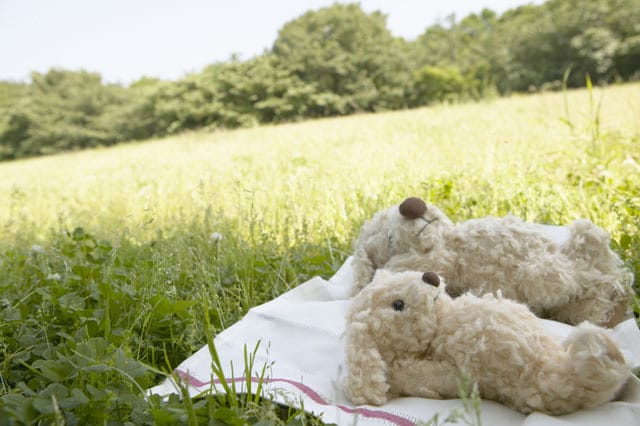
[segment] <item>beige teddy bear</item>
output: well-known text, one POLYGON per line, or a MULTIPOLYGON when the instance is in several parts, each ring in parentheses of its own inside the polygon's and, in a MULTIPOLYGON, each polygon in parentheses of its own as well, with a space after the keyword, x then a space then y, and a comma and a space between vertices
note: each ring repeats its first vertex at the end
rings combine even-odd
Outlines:
POLYGON ((459 295, 466 291, 479 295, 501 291, 504 297, 525 303, 536 315, 575 325, 587 320, 599 325, 613 326, 623 320, 627 314, 632 274, 623 267, 619 256, 609 248, 610 239, 607 233, 586 219, 577 220, 568 226, 568 239, 560 245, 540 230, 540 225, 527 223, 514 216, 499 218, 490 217, 454 224, 435 206, 425 204, 420 198, 411 197, 400 204, 379 212, 369 221, 365 223, 355 244, 353 296, 370 282, 376 270, 382 268, 398 271, 434 271, 447 280, 450 295, 459 295))
POLYGON ((586 322, 580 325, 564 340, 548 332, 543 323, 522 304, 490 295, 478 297, 468 293, 454 299, 445 292, 445 285, 435 273, 405 272, 397 273, 379 269, 373 281, 354 298, 347 316, 346 341, 346 358, 347 374, 344 385, 347 396, 356 404, 383 404, 391 398, 402 395, 442 399, 458 397, 458 381, 462 374, 478 385, 481 397, 498 401, 524 413, 538 411, 558 415, 596 406, 613 399, 630 375, 630 369, 606 330, 586 322))

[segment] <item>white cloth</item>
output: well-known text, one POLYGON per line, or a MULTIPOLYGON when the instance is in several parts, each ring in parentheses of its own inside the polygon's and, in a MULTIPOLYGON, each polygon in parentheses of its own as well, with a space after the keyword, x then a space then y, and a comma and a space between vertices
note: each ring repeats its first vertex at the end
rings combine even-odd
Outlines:
MULTIPOLYGON (((350 304, 347 296, 352 282, 351 257, 329 281, 316 277, 269 302, 251 309, 243 319, 215 337, 215 343, 226 377, 232 379, 232 364, 239 393, 243 385, 240 377, 244 368, 244 346, 250 353, 259 341, 254 369, 260 371, 265 362, 268 366, 264 388, 271 399, 300 408, 320 416, 325 423, 371 425, 385 424, 408 425, 427 421, 437 414, 441 422, 453 409, 462 410, 463 406, 461 400, 435 400, 413 397, 396 398, 381 407, 352 404, 342 391, 340 382, 344 374, 344 340, 342 336, 345 326, 344 316, 350 304)), ((556 417, 538 413, 524 415, 496 402, 483 400, 480 409, 482 424, 498 426, 601 425, 640 425, 640 382, 635 376, 631 376, 620 397, 615 401, 596 408, 556 417)), ((207 345, 178 366, 175 371, 189 387, 192 397, 211 388, 212 381, 211 358, 207 345)), ((634 318, 617 325, 613 334, 628 362, 636 367, 640 366, 640 333, 634 318)), ((175 384, 170 378, 148 391, 162 396, 178 392, 175 384)), ((545 321, 551 330, 563 336, 571 330, 571 326, 551 321, 545 321)))

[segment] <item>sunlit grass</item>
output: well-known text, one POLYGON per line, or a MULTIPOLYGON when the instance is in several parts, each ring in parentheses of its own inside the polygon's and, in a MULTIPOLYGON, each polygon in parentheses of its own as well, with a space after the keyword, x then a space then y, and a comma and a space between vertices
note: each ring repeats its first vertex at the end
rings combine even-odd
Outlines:
POLYGON ((49 420, 71 413, 86 421, 123 418, 122 403, 139 415, 138 423, 175 419, 187 423, 205 415, 174 400, 171 410, 148 405, 136 391, 161 379, 160 375, 133 368, 123 360, 141 362, 157 370, 168 370, 206 343, 207 330, 201 320, 205 306, 215 330, 227 328, 251 308, 280 294, 315 275, 330 276, 348 255, 361 223, 378 210, 414 194, 430 200, 456 220, 511 213, 535 222, 565 224, 579 217, 588 217, 611 233, 614 247, 637 274, 640 262, 640 83, 605 88, 505 98, 460 105, 444 105, 417 110, 355 116, 225 132, 185 134, 167 139, 0 164, 0 396, 5 395, 5 404, 32 404, 33 416, 49 420), (87 361, 82 374, 65 379, 42 369, 76 360, 79 349, 101 359, 92 363, 87 361), (48 396, 52 382, 75 394, 78 407, 55 412, 48 396), (115 367, 136 373, 135 384, 116 372, 115 367), (100 382, 109 397, 93 391, 100 382), (112 366, 102 372, 94 363, 112 366))
MULTIPOLYGON (((232 219, 245 213, 248 204, 272 221, 282 216, 282 210, 303 213, 312 226, 318 222, 331 226, 344 221, 344 204, 358 205, 353 193, 390 198, 418 188, 433 178, 464 173, 490 182, 500 188, 510 188, 514 182, 528 184, 527 174, 563 164, 569 165, 589 147, 585 140, 590 122, 587 91, 575 91, 568 96, 572 119, 583 133, 575 136, 560 119, 564 114, 561 94, 556 93, 527 97, 517 97, 457 106, 443 106, 412 111, 359 116, 237 131, 206 134, 193 133, 157 141, 124 145, 113 148, 0 164, 0 205, 6 206, 0 213, 5 235, 21 231, 26 223, 44 239, 50 227, 58 223, 87 224, 111 231, 172 228, 193 218, 209 207, 232 219), (381 190, 387 187, 394 189, 393 195, 381 190)), ((640 85, 610 87, 604 93, 601 122, 604 134, 612 134, 615 139, 637 136, 640 85)), ((554 180, 549 184, 565 185, 564 179, 554 180)))
MULTIPOLYGON (((30 229, 39 240, 47 240, 51 228, 82 225, 106 233, 143 239, 154 238, 157 232, 173 230, 202 217, 207 208, 233 222, 253 214, 263 228, 279 230, 287 217, 289 230, 300 230, 303 223, 313 232, 330 229, 337 235, 349 238, 354 219, 359 221, 371 205, 382 206, 410 192, 424 193, 432 181, 462 175, 491 184, 492 192, 482 210, 499 214, 495 197, 508 198, 511 192, 531 187, 532 179, 544 172, 547 186, 579 198, 581 189, 566 177, 586 160, 590 122, 588 93, 584 90, 568 93, 572 121, 581 132, 575 134, 559 119, 565 115, 561 93, 526 96, 455 106, 443 106, 412 111, 358 116, 211 134, 192 133, 157 141, 124 145, 113 148, 0 164, 0 221, 3 239, 30 229), (371 204, 363 205, 363 196, 371 204)), ((639 134, 640 88, 639 84, 612 87, 603 92, 601 116, 604 152, 603 165, 615 180, 628 171, 619 166, 627 155, 636 155, 632 141, 639 134)), ((579 203, 565 207, 570 216, 593 214, 589 204, 579 203)), ((474 190, 463 186, 461 193, 474 190)), ((457 182, 467 187, 473 182, 457 182)))

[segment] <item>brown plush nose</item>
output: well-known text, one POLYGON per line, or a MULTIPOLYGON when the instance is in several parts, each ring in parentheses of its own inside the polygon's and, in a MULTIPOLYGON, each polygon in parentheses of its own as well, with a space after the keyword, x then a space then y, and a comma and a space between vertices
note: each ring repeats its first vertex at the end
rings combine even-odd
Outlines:
POLYGON ((409 197, 402 202, 399 206, 399 210, 402 216, 409 219, 416 219, 421 216, 427 211, 427 207, 425 202, 421 199, 417 197, 409 197))
POLYGON ((426 283, 430 284, 436 287, 438 287, 440 283, 440 279, 438 275, 436 273, 432 272, 425 272, 422 277, 422 280, 426 283))

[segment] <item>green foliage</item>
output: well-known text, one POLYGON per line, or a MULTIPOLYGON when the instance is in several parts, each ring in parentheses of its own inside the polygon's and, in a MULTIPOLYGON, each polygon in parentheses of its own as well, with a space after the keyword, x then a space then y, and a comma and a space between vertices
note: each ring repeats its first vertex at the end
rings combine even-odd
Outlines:
POLYGON ((464 78, 456 68, 440 68, 427 65, 415 72, 413 85, 412 102, 413 106, 424 105, 435 102, 453 101, 462 99, 468 94, 470 85, 464 78))
POLYGON ((505 40, 496 14, 490 10, 485 9, 479 14, 472 14, 457 22, 453 16, 448 17, 447 27, 437 24, 430 27, 416 40, 415 47, 416 55, 419 59, 419 66, 430 66, 450 70, 454 69, 465 76, 467 86, 465 90, 475 97, 481 97, 492 92, 498 78, 497 71, 509 53, 503 44, 505 40))
MULTIPOLYGON (((538 7, 528 6, 515 9, 504 14, 500 19, 503 30, 507 37, 503 40, 509 53, 499 73, 499 88, 501 92, 530 90, 539 87, 545 82, 561 81, 564 70, 572 66, 573 71, 568 83, 570 87, 582 87, 586 74, 592 75, 596 82, 609 82, 616 76, 627 78, 632 75, 622 59, 616 64, 616 56, 621 44, 629 43, 627 39, 636 35, 640 28, 635 24, 640 18, 640 11, 635 0, 601 0, 586 2, 574 0, 551 0, 538 7)), ((640 63, 636 62, 630 68, 637 69, 640 63)))
POLYGON ((307 13, 283 26, 273 47, 273 51, 284 67, 292 72, 306 83, 314 85, 318 96, 326 98, 324 105, 317 105, 309 111, 312 117, 401 107, 405 105, 402 89, 409 71, 406 61, 402 54, 402 43, 392 37, 386 26, 386 17, 378 12, 367 14, 356 4, 336 4, 332 6, 307 13))
POLYGON ((100 122, 100 117, 107 107, 122 103, 124 89, 118 86, 103 85, 98 74, 83 71, 75 72, 52 69, 46 74, 34 73, 26 96, 21 98, 9 109, 5 127, 0 136, 0 143, 4 157, 10 159, 43 154, 49 154, 66 150, 80 149, 115 143, 118 137, 108 123, 100 122))
POLYGON ((611 72, 615 53, 618 46, 618 41, 614 34, 606 28, 598 27, 586 28, 582 33, 573 37, 570 43, 575 52, 576 68, 582 75, 589 75, 592 71, 595 78, 599 80, 607 79, 607 74, 611 72))
POLYGON ((279 66, 277 58, 269 53, 245 62, 234 62, 227 64, 217 64, 208 66, 196 77, 205 87, 209 87, 215 93, 221 104, 225 106, 228 114, 232 114, 236 117, 234 122, 231 118, 218 120, 223 127, 235 127, 257 123, 265 123, 289 121, 297 120, 306 116, 309 108, 313 108, 315 101, 313 97, 315 90, 314 86, 303 82, 296 76, 285 68, 279 66))
POLYGON ((615 53, 615 68, 622 78, 638 80, 640 77, 640 35, 634 35, 625 39, 619 44, 615 53))
POLYGON ((10 108, 18 100, 25 95, 28 89, 28 85, 23 83, 17 83, 5 81, 0 81, 0 111, 10 108))
MULTIPOLYGON (((245 351, 244 373, 246 394, 237 393, 235 385, 226 387, 226 395, 212 391, 196 400, 171 398, 167 401, 144 397, 144 390, 168 375, 166 371, 207 342, 216 354, 212 333, 221 328, 221 323, 233 323, 256 302, 273 297, 274 288, 238 291, 238 281, 257 270, 233 272, 232 265, 212 261, 208 270, 191 272, 182 269, 181 262, 190 260, 177 257, 174 240, 140 247, 121 241, 115 244, 99 239, 80 227, 53 238, 49 247, 13 248, 0 252, 0 304, 0 424, 13 423, 100 424, 118 419, 139 424, 205 424, 215 418, 223 424, 243 424, 267 421, 271 424, 303 424, 316 421, 298 410, 280 407, 269 402, 261 388, 267 366, 256 365, 255 358, 256 348, 251 352, 245 351), (216 269, 217 265, 230 276, 232 282, 212 283, 211 294, 200 283, 224 278, 216 269), (257 386, 249 379, 257 368, 261 369, 257 386), (203 307, 207 320, 203 325, 200 321, 203 307), (215 307, 207 305, 207 297, 213 298, 215 307), (206 297, 194 297, 195 292, 201 292, 206 297)), ((204 246, 188 248, 192 256, 209 256, 207 242, 203 240, 204 246)), ((267 276, 272 264, 265 261, 260 276, 267 276)))
POLYGON ((119 413, 141 422, 149 418, 148 409, 138 395, 153 383, 154 377, 145 366, 133 358, 131 334, 135 327, 134 313, 126 310, 139 296, 127 281, 126 270, 122 269, 112 246, 77 228, 71 233, 67 233, 48 250, 34 245, 26 252, 16 249, 3 253, 3 278, 0 282, 4 307, 0 314, 0 349, 4 355, 0 368, 2 383, 0 395, 0 412, 22 424, 38 422, 53 423, 103 423, 110 417, 110 413, 119 413), (22 285, 13 286, 14 279, 22 285))
POLYGON ((570 66, 573 70, 572 77, 568 83, 570 87, 582 86, 587 73, 597 82, 607 82, 617 78, 627 79, 636 72, 640 64, 635 54, 622 52, 635 52, 633 39, 640 28, 633 22, 638 22, 640 11, 635 0, 601 0, 586 2, 571 0, 551 0, 539 6, 527 5, 510 10, 498 18, 490 9, 468 16, 458 22, 451 16, 447 27, 436 25, 429 28, 417 40, 416 50, 422 64, 437 66, 455 66, 465 75, 473 76, 481 94, 494 85, 500 93, 535 90, 545 85, 559 88, 563 73, 570 66), (621 48, 627 45, 631 48, 621 48))

